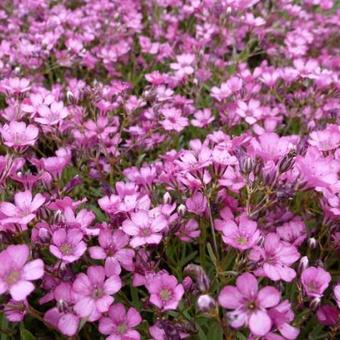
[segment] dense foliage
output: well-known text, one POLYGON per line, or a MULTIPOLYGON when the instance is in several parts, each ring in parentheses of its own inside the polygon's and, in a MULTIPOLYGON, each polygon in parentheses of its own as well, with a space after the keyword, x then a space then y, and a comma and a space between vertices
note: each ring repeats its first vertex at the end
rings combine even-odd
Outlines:
POLYGON ((340 285, 339 279, 340 225, 340 10, 338 1, 328 0, 1 0, 0 8, 0 339, 107 339, 111 340, 246 339, 334 339, 339 331, 340 285))

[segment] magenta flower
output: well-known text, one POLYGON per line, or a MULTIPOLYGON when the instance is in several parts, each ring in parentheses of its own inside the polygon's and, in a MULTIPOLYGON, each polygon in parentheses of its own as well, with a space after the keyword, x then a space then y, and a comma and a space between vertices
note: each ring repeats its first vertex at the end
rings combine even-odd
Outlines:
POLYGON ((184 293, 184 289, 182 284, 178 284, 176 277, 165 272, 161 272, 151 276, 147 278, 146 287, 150 294, 150 302, 155 305, 159 308, 163 310, 173 310, 177 309, 177 307, 184 293))
POLYGON ((31 124, 27 126, 24 122, 11 121, 10 123, 5 125, 1 127, 0 132, 4 141, 4 144, 10 147, 21 147, 30 146, 34 145, 38 137, 39 129, 35 126, 31 124))
POLYGON ((301 282, 303 286, 305 292, 307 296, 311 297, 320 298, 324 292, 327 288, 331 280, 331 275, 321 267, 309 267, 303 271, 301 275, 301 282))
POLYGON ((167 227, 167 221, 165 217, 161 214, 154 217, 150 211, 141 210, 131 214, 131 218, 124 221, 122 225, 122 229, 124 232, 132 237, 130 244, 134 249, 145 244, 157 244, 161 242, 162 236, 161 232, 167 227))
POLYGON ((257 223, 251 220, 243 213, 238 219, 237 225, 233 220, 224 221, 222 229, 222 238, 225 243, 235 248, 243 251, 244 250, 252 248, 259 240, 260 236, 260 232, 257 228, 257 223))
POLYGON ((107 312, 114 299, 111 295, 116 293, 122 288, 122 282, 118 275, 113 275, 106 279, 105 278, 105 271, 103 267, 99 266, 92 266, 87 269, 87 275, 83 273, 79 273, 73 284, 73 290, 79 297, 77 302, 74 307, 75 312, 82 318, 88 318, 89 321, 95 321, 99 319, 102 313, 107 312))
POLYGON ((129 243, 129 237, 123 232, 119 230, 113 231, 106 229, 101 229, 98 239, 100 246, 94 246, 89 248, 90 256, 94 259, 101 260, 105 260, 105 271, 107 275, 120 274, 121 270, 121 267, 129 271, 132 271, 134 267, 133 262, 134 252, 132 249, 128 249, 127 247, 129 243))
POLYGON ((76 229, 64 230, 66 229, 58 229, 53 233, 52 238, 52 244, 50 244, 49 249, 52 254, 63 261, 67 263, 71 263, 77 260, 85 253, 86 249, 86 245, 83 240, 83 234, 80 230, 76 229))
POLYGON ((11 203, 7 202, 0 202, 0 211, 4 216, 1 223, 17 223, 22 225, 26 225, 34 219, 36 215, 35 212, 42 206, 46 199, 39 193, 33 197, 31 191, 17 192, 14 197, 14 201, 15 205, 11 203))
POLYGON ((108 313, 108 317, 102 317, 99 321, 99 331, 105 335, 109 335, 108 340, 138 340, 141 338, 139 333, 135 330, 133 328, 140 324, 142 320, 141 316, 135 308, 129 308, 127 313, 124 306, 120 304, 115 304, 110 307, 108 313))
POLYGON ((10 245, 5 250, 0 253, 0 295, 9 292, 12 298, 16 301, 20 301, 25 300, 28 295, 35 289, 32 281, 39 279, 44 275, 44 264, 42 260, 38 259, 27 262, 29 255, 29 248, 25 245, 10 245))
POLYGON ((258 291, 258 284, 256 279, 251 273, 244 273, 237 278, 236 283, 236 287, 232 286, 227 286, 223 288, 218 297, 219 304, 224 308, 234 310, 227 313, 230 325, 234 328, 239 328, 247 325, 252 333, 257 336, 264 336, 270 331, 273 323, 268 313, 267 309, 278 305, 280 301, 280 293, 275 287, 267 286, 258 291))
POLYGON ((287 282, 291 282, 295 278, 296 274, 295 270, 289 267, 301 257, 295 246, 291 245, 280 240, 279 236, 275 233, 271 233, 266 236, 263 247, 256 246, 250 251, 249 258, 255 262, 259 262, 262 267, 255 271, 256 275, 262 276, 266 276, 274 281, 283 280, 287 282))

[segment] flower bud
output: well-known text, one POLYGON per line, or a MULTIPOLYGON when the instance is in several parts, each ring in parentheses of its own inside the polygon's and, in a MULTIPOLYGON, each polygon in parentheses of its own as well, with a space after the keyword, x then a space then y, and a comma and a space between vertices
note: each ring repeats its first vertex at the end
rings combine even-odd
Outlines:
POLYGON ((197 285, 199 290, 203 292, 208 290, 210 285, 210 281, 207 275, 202 267, 198 265, 193 264, 189 264, 184 268, 184 272, 185 274, 190 276, 197 285))
POLYGON ((171 195, 170 196, 169 192, 166 192, 163 196, 163 203, 166 204, 171 204, 172 200, 171 195))
POLYGON ((300 260, 299 264, 298 269, 300 273, 302 272, 308 267, 309 261, 307 256, 303 256, 300 260))
POLYGON ((278 166, 280 174, 286 172, 292 168, 294 164, 295 160, 294 158, 296 154, 297 153, 293 150, 292 150, 281 159, 278 166))
POLYGON ((181 204, 180 204, 177 209, 177 213, 178 212, 180 216, 184 216, 185 212, 186 214, 186 209, 185 205, 181 204))
POLYGON ((313 311, 314 310, 319 306, 321 301, 321 297, 316 297, 311 301, 310 305, 310 307, 313 311))
POLYGON ((200 312, 204 313, 208 313, 216 309, 216 301, 210 296, 206 294, 204 295, 200 295, 197 301, 197 307, 200 312))
POLYGON ((331 305, 323 305, 322 307, 321 305, 317 311, 317 317, 320 323, 327 326, 332 326, 336 325, 339 315, 337 308, 331 305))
POLYGON ((315 238, 314 237, 310 237, 312 238, 309 238, 307 244, 308 242, 308 246, 312 249, 315 249, 317 245, 317 242, 315 238))

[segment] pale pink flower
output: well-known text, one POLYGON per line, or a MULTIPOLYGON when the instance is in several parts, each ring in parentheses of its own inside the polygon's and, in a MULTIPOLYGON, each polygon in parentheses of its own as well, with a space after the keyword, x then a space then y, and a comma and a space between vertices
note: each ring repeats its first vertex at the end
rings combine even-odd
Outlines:
POLYGON ((36 216, 35 212, 44 204, 45 198, 39 193, 33 197, 31 191, 17 192, 14 197, 14 204, 7 202, 0 202, 0 211, 4 216, 2 219, 2 223, 17 223, 22 225, 26 225, 33 220, 36 216))
POLYGON ((74 307, 75 312, 82 318, 88 318, 89 321, 97 321, 101 316, 101 314, 107 312, 114 299, 111 295, 116 293, 122 288, 122 282, 118 275, 113 275, 106 279, 105 278, 105 272, 103 267, 99 266, 92 266, 87 269, 87 274, 79 273, 73 284, 73 290, 78 296, 78 300, 74 307))
POLYGON ((126 311, 125 306, 119 303, 111 306, 108 312, 108 317, 102 317, 99 321, 99 330, 103 335, 108 335, 107 340, 139 340, 141 337, 139 333, 133 329, 141 323, 142 319, 140 315, 136 309, 131 307, 126 311))
POLYGON ((331 280, 331 275, 321 267, 309 267, 303 271, 301 275, 301 282, 303 286, 305 292, 307 296, 311 297, 320 298, 324 292, 327 288, 331 280))
POLYGON ((37 127, 31 124, 27 126, 24 122, 11 121, 10 123, 5 125, 1 127, 0 131, 3 139, 4 140, 4 144, 10 147, 21 147, 30 146, 34 145, 38 138, 39 131, 37 127))
POLYGON ((176 277, 165 272, 161 272, 151 276, 147 278, 146 287, 150 294, 150 302, 155 305, 162 310, 173 310, 177 309, 177 307, 184 293, 184 289, 182 284, 178 284, 176 277))
POLYGON ((165 120, 161 120, 160 123, 163 127, 165 130, 169 131, 173 130, 178 132, 182 131, 185 127, 189 125, 188 118, 182 116, 182 114, 181 110, 175 108, 169 107, 171 108, 165 108, 161 110, 161 112, 165 120))
POLYGON ((63 261, 63 262, 70 263, 77 261, 86 251, 86 245, 83 240, 83 234, 80 230, 76 229, 72 229, 68 230, 61 228, 53 232, 52 238, 52 242, 49 247, 50 252, 55 256, 63 261))
POLYGON ((256 246, 250 251, 249 257, 252 261, 257 262, 262 266, 254 272, 260 276, 266 276, 274 281, 283 280, 287 282, 291 282, 295 278, 296 274, 295 270, 289 267, 301 257, 295 246, 291 245, 280 240, 279 236, 274 233, 270 233, 265 238, 263 247, 256 246))
POLYGON ((181 78, 187 75, 190 75, 194 73, 194 69, 192 65, 193 64, 195 60, 195 56, 192 54, 181 54, 176 57, 177 62, 175 63, 171 63, 170 65, 171 69, 175 71, 176 75, 177 76, 181 78))
POLYGON ((0 295, 9 292, 12 298, 16 301, 20 301, 25 300, 30 293, 35 289, 32 281, 40 279, 44 273, 44 264, 42 260, 38 259, 27 262, 29 255, 29 248, 25 245, 10 245, 5 250, 0 253, 0 295))
POLYGON ((101 260, 105 260, 105 271, 107 275, 120 274, 122 266, 126 270, 132 271, 134 267, 133 262, 134 250, 127 248, 129 242, 129 238, 126 234, 119 230, 112 231, 107 229, 102 229, 99 234, 98 240, 100 246, 93 246, 89 248, 90 256, 94 259, 101 260))
POLYGON ((252 99, 247 103, 243 101, 238 101, 237 106, 236 113, 242 118, 249 124, 252 125, 262 117, 263 113, 263 109, 261 108, 261 104, 258 100, 252 99))
POLYGON ((340 129, 338 125, 330 124, 332 125, 328 125, 326 129, 319 131, 312 131, 309 135, 310 139, 309 140, 309 144, 316 147, 321 151, 330 151, 335 149, 339 147, 340 145, 340 129))
POLYGON ((338 182, 338 173, 340 169, 340 162, 332 157, 330 156, 324 158, 319 150, 315 147, 309 147, 305 156, 297 156, 295 160, 296 167, 299 171, 302 178, 309 186, 314 187, 328 187, 338 182))
POLYGON ((58 124, 64 120, 68 115, 69 117, 69 113, 67 109, 64 105, 63 102, 58 102, 54 101, 49 105, 40 105, 37 111, 38 115, 35 117, 35 121, 41 124, 46 125, 54 125, 58 124))
POLYGON ((214 121, 214 118, 212 114, 210 109, 205 109, 197 111, 194 114, 194 119, 191 120, 191 124, 196 127, 202 128, 207 126, 212 122, 214 121))
POLYGON ((223 242, 235 248, 243 251, 244 250, 252 248, 260 239, 260 233, 257 227, 257 223, 251 220, 243 213, 236 221, 232 220, 225 221, 222 225, 222 236, 223 242))
POLYGON ((167 226, 167 220, 163 215, 153 216, 150 211, 141 210, 135 213, 132 213, 130 219, 125 220, 122 225, 122 229, 124 232, 132 237, 130 244, 134 249, 145 244, 158 244, 162 239, 162 232, 167 226))
POLYGON ((2 87, 6 92, 7 92, 11 94, 19 94, 24 93, 30 90, 31 86, 30 85, 30 81, 25 78, 21 78, 16 77, 12 78, 6 79, 0 83, 0 91, 2 87))
POLYGON ((253 334, 257 336, 264 336, 270 331, 273 323, 268 313, 267 309, 277 306, 280 301, 280 293, 275 287, 267 286, 259 290, 256 278, 251 273, 244 273, 237 278, 236 283, 236 287, 232 286, 225 286, 221 291, 218 298, 218 301, 221 306, 227 309, 231 309, 234 311, 226 313, 230 324, 233 328, 239 328, 243 326, 248 326, 253 334))

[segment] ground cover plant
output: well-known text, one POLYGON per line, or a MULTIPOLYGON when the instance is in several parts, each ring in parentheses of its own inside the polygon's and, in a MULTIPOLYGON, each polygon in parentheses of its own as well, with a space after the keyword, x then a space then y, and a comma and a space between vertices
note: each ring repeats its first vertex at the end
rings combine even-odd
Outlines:
POLYGON ((340 287, 338 262, 340 247, 340 5, 336 0, 1 0, 0 8, 0 339, 107 339, 112 340, 243 339, 335 339, 339 331, 340 287))

